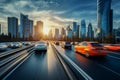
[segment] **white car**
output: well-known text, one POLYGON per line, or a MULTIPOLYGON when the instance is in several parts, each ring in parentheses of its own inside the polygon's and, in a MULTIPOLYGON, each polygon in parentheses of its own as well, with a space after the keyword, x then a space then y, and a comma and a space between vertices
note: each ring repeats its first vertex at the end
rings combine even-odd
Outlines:
POLYGON ((0 43, 0 50, 5 50, 8 46, 4 43, 0 43))
POLYGON ((12 42, 14 43, 10 43, 9 46, 11 48, 18 48, 22 47, 22 43, 18 42, 12 42))
POLYGON ((47 51, 47 43, 45 42, 40 42, 36 44, 35 47, 35 52, 40 51, 47 51))

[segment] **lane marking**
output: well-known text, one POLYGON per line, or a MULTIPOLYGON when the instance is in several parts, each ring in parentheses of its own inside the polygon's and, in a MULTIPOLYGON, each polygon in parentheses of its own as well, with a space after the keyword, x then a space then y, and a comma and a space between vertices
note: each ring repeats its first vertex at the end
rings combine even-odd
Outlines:
MULTIPOLYGON (((98 65, 106 69, 119 76, 120 76, 120 73, 117 72, 101 64, 95 63, 98 65)), ((116 59, 120 59, 120 58, 109 55, 106 56, 114 58, 116 59)), ((67 56, 66 55, 66 57, 67 57, 67 56)), ((73 65, 74 65, 74 64, 73 63, 73 65)))
POLYGON ((118 72, 114 71, 111 69, 101 64, 96 63, 98 64, 98 65, 112 72, 113 73, 114 73, 119 76, 120 76, 120 74, 118 72))
POLYGON ((52 49, 55 50, 56 55, 55 53, 55 55, 60 63, 62 64, 62 66, 64 69, 66 73, 70 80, 74 80, 67 67, 65 64, 65 63, 60 56, 60 54, 59 54, 54 46, 52 46, 52 49))
POLYGON ((106 56, 111 57, 116 59, 120 59, 120 58, 114 56, 108 55, 106 56))
POLYGON ((86 79, 84 80, 93 80, 93 78, 91 77, 84 71, 76 64, 69 58, 65 55, 61 54, 59 50, 57 49, 55 45, 54 44, 55 47, 58 51, 62 57, 66 58, 77 71, 86 79))
POLYGON ((113 54, 120 55, 120 54, 116 53, 118 52, 108 51, 112 53, 110 54, 113 54))
POLYGON ((20 65, 21 65, 32 55, 34 50, 33 50, 28 53, 32 53, 29 55, 24 59, 13 69, 2 79, 5 80, 17 69, 20 65))

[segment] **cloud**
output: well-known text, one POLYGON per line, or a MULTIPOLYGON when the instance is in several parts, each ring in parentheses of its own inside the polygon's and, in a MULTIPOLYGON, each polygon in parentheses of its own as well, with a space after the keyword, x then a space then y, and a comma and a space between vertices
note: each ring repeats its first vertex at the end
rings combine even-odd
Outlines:
MULTIPOLYGON (((10 16, 14 16, 18 18, 20 18, 20 13, 22 13, 29 16, 30 19, 34 20, 34 22, 38 21, 39 20, 43 21, 47 24, 48 23, 53 24, 58 26, 72 23, 72 21, 77 21, 80 25, 80 21, 83 19, 85 19, 88 25, 89 21, 90 22, 92 23, 94 27, 96 27, 96 23, 97 13, 96 14, 97 6, 97 0, 65 0, 0 0, 0 22, 4 22, 6 20, 5 24, 7 24, 7 17, 10 16)), ((117 21, 119 21, 120 17, 120 8, 119 10, 120 4, 119 6, 120 2, 119 0, 112 0, 112 7, 114 10, 114 22, 117 21)))

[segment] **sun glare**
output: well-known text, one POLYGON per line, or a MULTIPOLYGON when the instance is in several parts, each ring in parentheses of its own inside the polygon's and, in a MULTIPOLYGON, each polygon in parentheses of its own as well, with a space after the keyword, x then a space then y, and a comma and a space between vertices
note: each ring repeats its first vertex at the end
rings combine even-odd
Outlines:
POLYGON ((48 35, 49 31, 49 28, 48 27, 44 27, 43 32, 44 35, 48 35))

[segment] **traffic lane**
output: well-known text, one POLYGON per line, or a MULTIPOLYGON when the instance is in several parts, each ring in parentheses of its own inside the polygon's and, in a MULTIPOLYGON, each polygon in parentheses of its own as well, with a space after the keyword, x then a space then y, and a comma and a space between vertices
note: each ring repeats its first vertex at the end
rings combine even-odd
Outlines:
MULTIPOLYGON (((120 66, 120 54, 117 52, 113 52, 108 50, 107 52, 108 52, 107 56, 105 57, 100 57, 102 56, 98 57, 91 57, 90 60, 91 60, 102 65, 103 65, 109 69, 110 69, 119 74, 120 74, 120 68, 119 70, 120 66)), ((74 51, 74 47, 73 46, 72 51, 74 51)), ((80 52, 79 54, 81 55, 80 52)), ((83 55, 82 54, 82 56, 83 56, 83 55)), ((85 56, 84 55, 84 57, 85 57, 85 56)))
POLYGON ((116 79, 120 79, 120 75, 116 73, 114 73, 110 70, 109 69, 108 67, 107 70, 104 66, 98 63, 94 62, 94 60, 92 60, 88 58, 87 58, 84 56, 80 54, 76 54, 75 52, 71 50, 67 50, 66 48, 66 50, 62 48, 59 46, 58 45, 58 49, 62 51, 60 52, 66 55, 72 60, 81 68, 89 75, 94 79, 97 80, 103 80, 101 79, 109 80, 114 79, 112 80, 116 79))
POLYGON ((14 50, 16 49, 28 47, 23 45, 22 46, 22 47, 11 48, 9 47, 3 50, 0 50, 0 54, 1 53, 14 50))
POLYGON ((120 59, 120 52, 116 51, 108 51, 108 55, 113 56, 120 59))
POLYGON ((6 80, 66 80, 68 79, 61 65, 57 60, 55 56, 54 51, 53 52, 51 45, 50 47, 49 45, 48 50, 46 53, 42 52, 43 53, 37 53, 33 52, 32 56, 30 57, 21 65, 11 74, 10 73, 10 77, 9 75, 6 80))
POLYGON ((0 54, 1 53, 12 50, 11 48, 7 48, 4 50, 0 50, 0 54))

